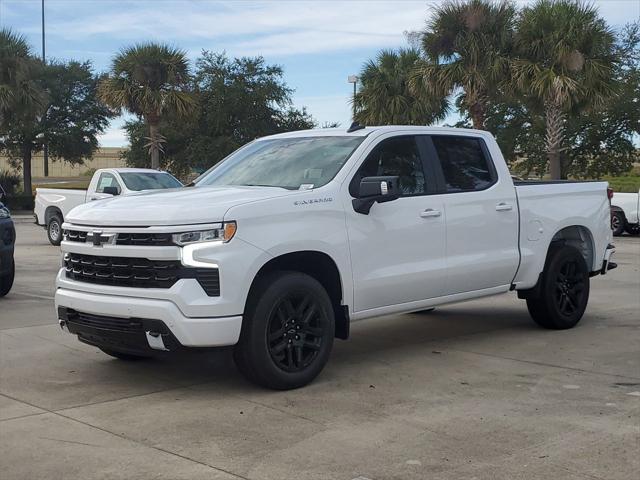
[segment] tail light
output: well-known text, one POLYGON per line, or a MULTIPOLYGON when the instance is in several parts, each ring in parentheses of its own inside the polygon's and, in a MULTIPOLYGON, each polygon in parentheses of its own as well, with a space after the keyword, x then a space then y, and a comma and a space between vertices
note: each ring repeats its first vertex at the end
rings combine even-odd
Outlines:
POLYGON ((607 196, 610 203, 611 205, 611 201, 613 197, 614 191, 611 187, 607 187, 607 196))

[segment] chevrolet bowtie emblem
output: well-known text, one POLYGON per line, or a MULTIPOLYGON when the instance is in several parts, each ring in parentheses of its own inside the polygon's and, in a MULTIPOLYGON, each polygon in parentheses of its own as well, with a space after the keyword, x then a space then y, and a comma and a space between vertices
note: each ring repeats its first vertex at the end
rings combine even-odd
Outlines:
POLYGON ((106 243, 110 243, 115 234, 105 234, 101 231, 93 231, 87 233, 86 241, 87 243, 91 242, 94 246, 99 247, 106 243))

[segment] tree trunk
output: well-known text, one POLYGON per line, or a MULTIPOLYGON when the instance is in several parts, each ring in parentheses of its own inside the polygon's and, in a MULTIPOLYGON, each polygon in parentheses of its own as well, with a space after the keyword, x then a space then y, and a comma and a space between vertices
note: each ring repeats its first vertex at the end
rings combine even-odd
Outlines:
POLYGON ((546 104, 546 132, 545 143, 549 165, 549 171, 551 179, 557 180, 562 178, 562 168, 561 159, 562 145, 564 137, 564 118, 565 116, 560 107, 552 103, 546 104))
POLYGON ((31 172, 32 160, 32 151, 30 147, 23 147, 23 186, 25 195, 32 195, 32 176, 31 172))
POLYGON ((483 104, 478 101, 474 101, 469 107, 469 111, 474 129, 483 130, 485 129, 485 108, 483 104))
POLYGON ((160 166, 160 147, 158 135, 158 124, 154 122, 149 122, 150 138, 150 146, 151 164, 151 168, 154 169, 159 170, 160 166))

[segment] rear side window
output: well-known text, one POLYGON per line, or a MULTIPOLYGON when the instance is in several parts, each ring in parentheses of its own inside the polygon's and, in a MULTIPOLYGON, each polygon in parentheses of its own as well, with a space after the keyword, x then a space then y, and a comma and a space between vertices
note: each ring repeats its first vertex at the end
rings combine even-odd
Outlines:
POLYGON ((486 189, 495 182, 494 168, 486 156, 481 139, 461 136, 432 136, 432 140, 440 162, 447 192, 460 192, 486 189))
POLYGON ((363 163, 350 185, 351 194, 355 196, 357 186, 362 178, 374 176, 399 176, 399 187, 403 196, 421 195, 426 193, 426 182, 421 159, 415 137, 411 136, 402 136, 384 140, 371 152, 363 163))

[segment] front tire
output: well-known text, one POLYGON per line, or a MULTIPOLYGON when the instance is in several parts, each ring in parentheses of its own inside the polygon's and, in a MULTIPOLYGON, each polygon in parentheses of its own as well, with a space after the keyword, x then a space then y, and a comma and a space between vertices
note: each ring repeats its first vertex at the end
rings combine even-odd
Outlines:
POLYGON ((611 226, 612 232, 614 236, 621 236, 625 230, 626 219, 624 215, 621 211, 615 210, 611 212, 611 226))
POLYGON ((299 388, 311 382, 323 369, 331 353, 335 331, 335 319, 331 301, 326 291, 318 281, 308 275, 297 272, 275 272, 259 279, 248 300, 239 341, 234 350, 234 360, 241 373, 250 381, 264 387, 280 390, 299 388))
POLYGON ((58 214, 54 214, 49 220, 47 227, 47 236, 50 243, 55 246, 59 246, 62 240, 62 217, 58 214))
POLYGON ((551 247, 541 279, 540 296, 526 300, 530 315, 537 324, 545 328, 558 330, 572 328, 579 322, 583 315, 587 305, 589 296, 589 271, 583 256, 576 248, 569 246, 551 247))
POLYGON ((628 234, 633 235, 639 235, 640 233, 640 224, 631 224, 627 223, 625 229, 628 234))

